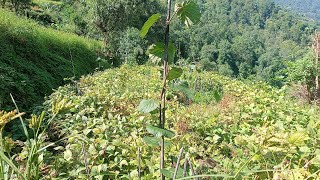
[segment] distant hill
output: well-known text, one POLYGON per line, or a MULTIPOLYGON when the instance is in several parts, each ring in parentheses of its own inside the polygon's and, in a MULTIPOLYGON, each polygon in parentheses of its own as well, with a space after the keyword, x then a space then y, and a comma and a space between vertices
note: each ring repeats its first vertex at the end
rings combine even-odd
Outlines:
POLYGON ((293 10, 298 12, 299 13, 304 15, 305 16, 314 20, 316 20, 320 21, 320 0, 275 0, 275 2, 282 6, 293 10))

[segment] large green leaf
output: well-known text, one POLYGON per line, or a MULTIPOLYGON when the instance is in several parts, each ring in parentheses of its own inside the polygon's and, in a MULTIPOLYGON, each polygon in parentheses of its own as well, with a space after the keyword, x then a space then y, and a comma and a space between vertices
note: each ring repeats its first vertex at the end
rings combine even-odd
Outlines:
POLYGON ((156 21, 157 23, 158 19, 162 16, 159 14, 153 14, 144 24, 140 32, 140 37, 143 38, 145 37, 149 30, 156 21))
MULTIPOLYGON (((147 53, 148 54, 151 61, 153 62, 157 62, 164 59, 165 44, 163 43, 158 42, 158 43, 152 45, 148 48, 147 53)), ((171 63, 174 61, 175 53, 176 53, 176 49, 173 43, 169 43, 168 52, 169 54, 168 59, 169 57, 168 62, 171 63)))
POLYGON ((181 81, 183 82, 178 82, 174 84, 173 83, 172 89, 177 92, 181 92, 189 99, 193 99, 195 95, 195 92, 189 88, 189 86, 187 82, 185 81, 181 81))
MULTIPOLYGON (((171 179, 172 178, 173 178, 175 170, 175 168, 169 168, 165 169, 161 169, 160 172, 161 173, 166 177, 171 179)), ((176 178, 182 178, 183 176, 183 170, 182 168, 178 168, 177 174, 176 178)))
MULTIPOLYGON (((146 136, 144 137, 143 138, 144 142, 151 146, 160 146, 161 140, 161 138, 156 137, 152 137, 146 136)), ((173 143, 166 141, 165 141, 165 146, 173 145, 171 144, 173 143)))
POLYGON ((181 68, 176 67, 172 67, 170 71, 169 72, 167 79, 170 81, 171 80, 177 79, 178 78, 182 75, 183 71, 181 68))
POLYGON ((149 99, 151 100, 142 100, 139 105, 138 107, 138 111, 142 112, 143 113, 149 113, 157 109, 158 108, 158 104, 155 100, 149 99))
POLYGON ((180 4, 176 4, 175 9, 177 13, 177 15, 182 22, 188 27, 189 27, 194 24, 196 24, 200 21, 201 15, 199 6, 194 2, 192 1, 187 1, 180 4))
POLYGON ((157 127, 149 125, 148 125, 146 129, 147 129, 147 131, 157 137, 159 137, 163 136, 169 138, 171 138, 175 136, 175 133, 169 130, 165 129, 164 129, 157 127))
POLYGON ((148 145, 155 146, 159 146, 160 144, 160 138, 145 136, 147 137, 143 137, 144 143, 145 141, 148 145))

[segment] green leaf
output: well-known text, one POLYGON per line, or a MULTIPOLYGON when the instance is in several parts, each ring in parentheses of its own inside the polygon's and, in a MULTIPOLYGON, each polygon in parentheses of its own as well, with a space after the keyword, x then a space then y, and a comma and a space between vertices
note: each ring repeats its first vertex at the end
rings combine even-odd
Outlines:
POLYGON ((88 135, 91 131, 92 133, 92 129, 86 129, 82 132, 86 135, 88 135))
POLYGON ((38 157, 38 162, 41 163, 43 162, 43 156, 44 156, 42 152, 38 157))
POLYGON ((163 136, 169 138, 171 138, 175 136, 174 132, 168 130, 153 126, 149 125, 148 125, 146 129, 147 129, 147 131, 157 137, 159 137, 163 136))
POLYGON ((223 96, 221 92, 219 90, 215 90, 214 93, 214 97, 217 103, 220 102, 223 96))
POLYGON ((145 37, 149 30, 153 25, 153 24, 157 22, 161 16, 161 15, 157 13, 158 14, 154 14, 150 17, 149 18, 144 24, 140 32, 140 37, 143 38, 145 37))
MULTIPOLYGON (((175 170, 175 168, 168 168, 166 169, 161 169, 160 172, 162 174, 166 177, 169 178, 173 178, 175 170)), ((176 178, 182 178, 183 176, 183 170, 182 168, 178 168, 177 174, 176 178)))
POLYGON ((71 150, 67 149, 64 153, 64 159, 67 159, 65 160, 70 161, 72 158, 72 154, 71 150))
POLYGON ((196 24, 200 21, 201 15, 199 6, 194 2, 192 1, 187 1, 180 4, 176 4, 175 9, 175 10, 177 13, 177 15, 184 24, 188 27, 189 27, 194 24, 196 24))
POLYGON ((171 80, 177 79, 178 78, 182 75, 183 71, 181 68, 174 67, 173 66, 169 72, 167 79, 170 81, 171 80))
POLYGON ((155 100, 149 99, 151 100, 142 100, 139 105, 138 107, 138 111, 142 112, 143 113, 149 113, 157 109, 158 108, 158 104, 155 100))
POLYGON ((143 139, 148 145, 155 146, 159 146, 160 144, 161 139, 160 138, 145 136, 147 137, 143 137, 143 139))
MULTIPOLYGON (((150 46, 147 51, 147 55, 149 55, 149 58, 152 62, 157 63, 165 58, 164 57, 165 44, 163 43, 158 42, 150 46)), ((169 54, 168 59, 169 57, 168 62, 171 63, 174 61, 175 53, 176 53, 176 49, 173 43, 169 43, 168 52, 169 54)))
MULTIPOLYGON (((160 138, 154 137, 144 136, 146 137, 143 137, 144 142, 151 146, 160 146, 161 140, 160 138)), ((168 146, 172 145, 171 142, 165 141, 165 146, 168 146)))
POLYGON ((305 145, 305 141, 310 139, 307 133, 303 132, 298 132, 291 134, 288 138, 288 140, 289 144, 295 146, 299 147, 305 145))
POLYGON ((315 154, 315 157, 311 160, 311 164, 316 165, 314 166, 320 167, 320 150, 318 149, 317 149, 314 154, 315 154))
POLYGON ((122 168, 124 166, 128 166, 128 164, 127 160, 124 159, 120 161, 120 167, 122 168))
POLYGON ((173 86, 173 90, 177 92, 181 92, 189 99, 194 99, 195 94, 193 90, 190 89, 188 83, 184 81, 176 83, 173 86))
POLYGON ((110 145, 105 149, 108 151, 113 151, 117 148, 115 146, 111 145, 110 145))

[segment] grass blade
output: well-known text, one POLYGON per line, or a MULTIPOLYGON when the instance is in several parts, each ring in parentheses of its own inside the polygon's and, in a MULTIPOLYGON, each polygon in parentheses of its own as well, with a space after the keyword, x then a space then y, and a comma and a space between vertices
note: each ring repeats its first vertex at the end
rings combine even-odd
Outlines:
POLYGON ((22 179, 27 180, 26 178, 22 173, 14 164, 1 150, 0 152, 0 158, 3 160, 16 172, 22 179))

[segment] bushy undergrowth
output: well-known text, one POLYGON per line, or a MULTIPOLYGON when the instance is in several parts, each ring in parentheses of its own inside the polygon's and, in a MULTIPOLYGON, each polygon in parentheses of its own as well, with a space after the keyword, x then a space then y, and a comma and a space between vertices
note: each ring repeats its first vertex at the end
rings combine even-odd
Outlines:
POLYGON ((53 88, 57 88, 58 86, 63 84, 63 79, 70 77, 83 75, 92 72, 97 66, 97 54, 103 45, 99 42, 79 37, 75 35, 44 28, 22 17, 17 17, 12 13, 0 8, 0 85, 0 109, 8 109, 13 107, 9 94, 12 93, 19 105, 25 109, 43 101, 43 96, 51 94, 53 88))
MULTIPOLYGON (((211 73, 187 72, 179 81, 187 81, 189 88, 182 91, 170 91, 168 97, 167 118, 169 129, 173 130, 176 134, 175 138, 170 141, 166 148, 166 167, 173 166, 180 148, 184 147, 198 174, 227 174, 236 178, 252 178, 301 179, 319 176, 320 161, 319 140, 319 111, 315 108, 299 104, 286 96, 286 88, 276 89, 261 83, 253 84, 247 84, 211 73), (215 93, 209 93, 217 88, 223 90, 223 97, 219 103, 214 100, 215 93), (193 102, 187 94, 196 94, 193 102)), ((137 111, 137 106, 142 99, 158 99, 161 85, 160 74, 157 68, 145 66, 133 67, 124 66, 118 69, 110 70, 82 78, 77 86, 69 85, 59 88, 44 105, 49 116, 56 116, 48 133, 48 141, 55 141, 63 137, 67 138, 65 142, 54 148, 54 156, 50 155, 45 157, 50 168, 52 177, 67 178, 87 178, 87 174, 98 179, 127 177, 125 178, 136 179, 138 175, 138 147, 142 152, 142 173, 143 179, 153 179, 159 177, 159 147, 150 147, 142 140, 146 133, 146 124, 156 124, 156 115, 143 114, 137 111)))

